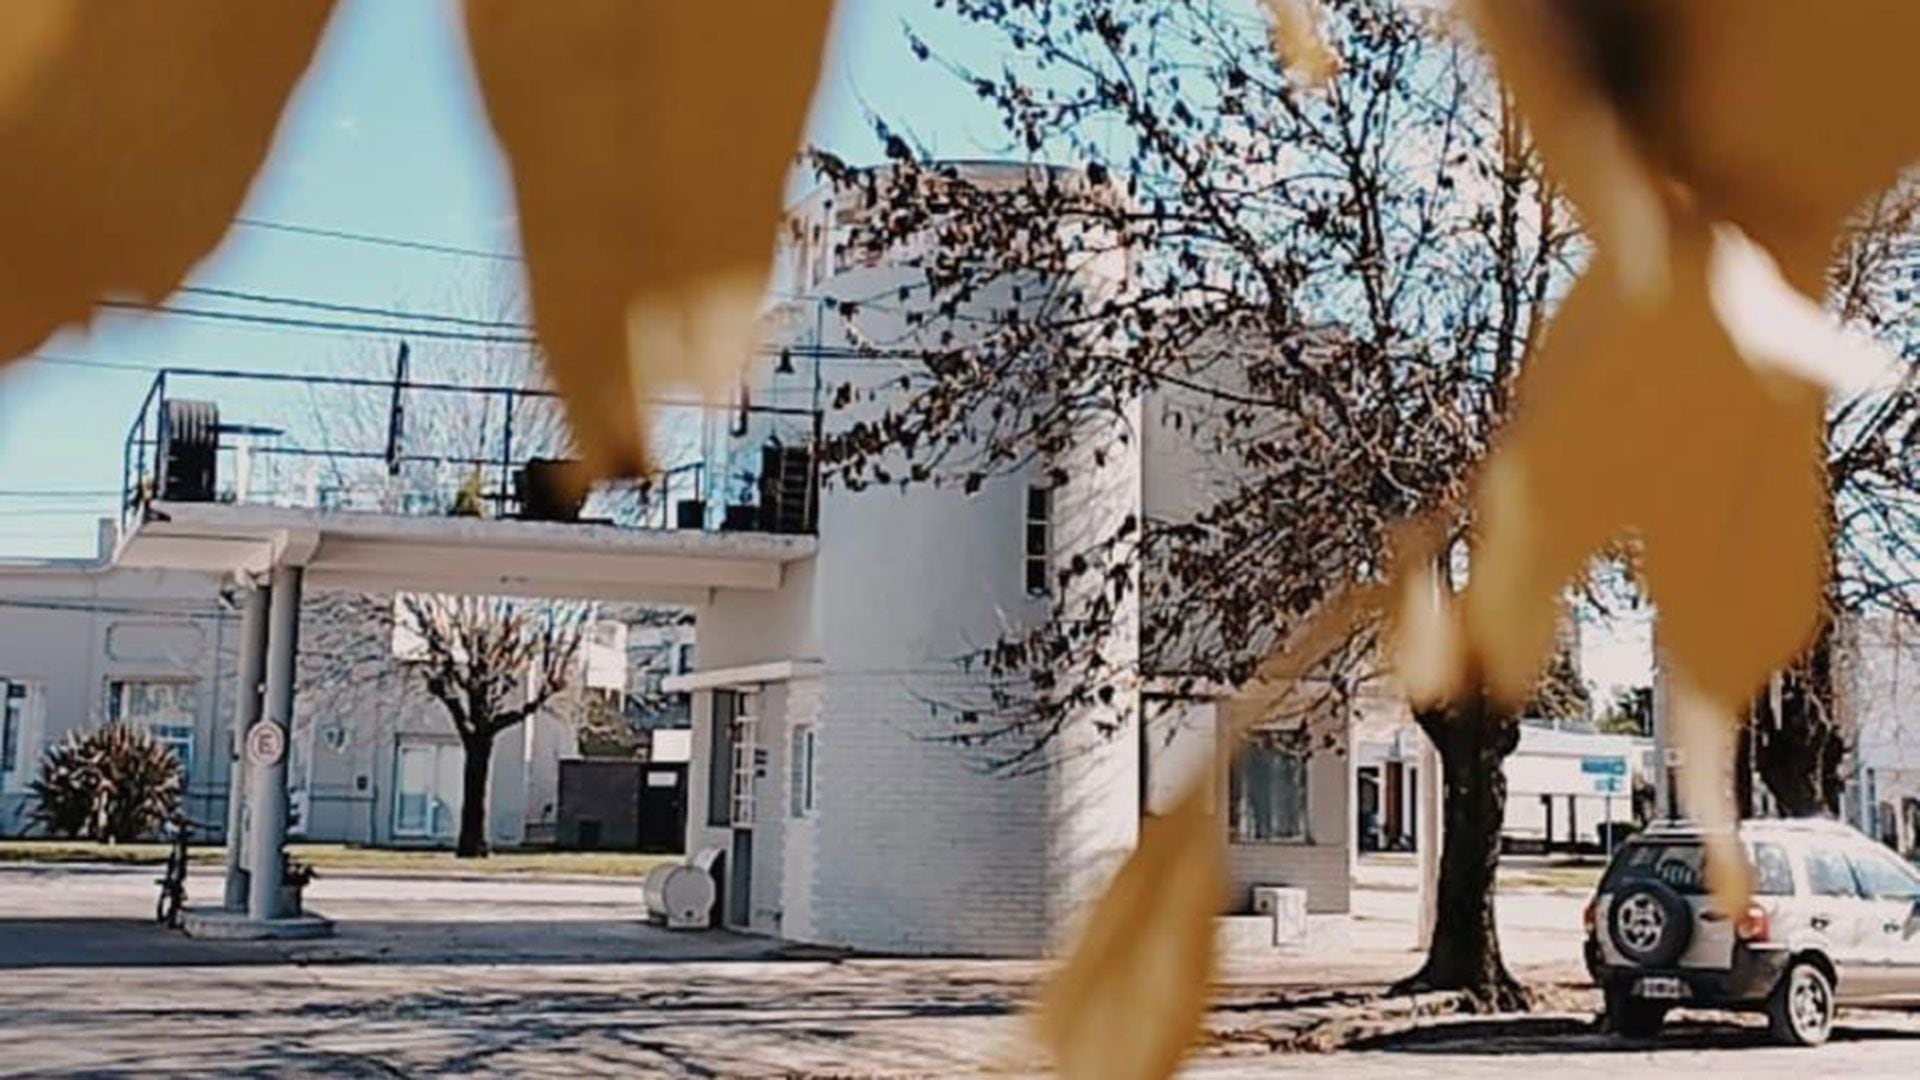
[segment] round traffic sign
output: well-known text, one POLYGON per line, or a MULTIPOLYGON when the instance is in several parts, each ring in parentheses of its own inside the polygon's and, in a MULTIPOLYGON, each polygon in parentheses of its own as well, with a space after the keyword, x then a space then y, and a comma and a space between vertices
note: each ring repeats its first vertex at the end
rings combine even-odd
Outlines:
POLYGON ((279 762, 285 750, 285 732, 278 724, 263 720, 255 723, 248 731, 246 737, 246 751, 249 762, 256 765, 269 766, 279 762))

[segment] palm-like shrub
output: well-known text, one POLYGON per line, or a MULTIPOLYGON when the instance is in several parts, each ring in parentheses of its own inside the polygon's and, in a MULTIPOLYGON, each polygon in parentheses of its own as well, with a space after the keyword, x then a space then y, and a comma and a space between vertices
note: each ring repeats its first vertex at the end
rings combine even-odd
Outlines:
POLYGON ((72 733, 45 753, 31 788, 36 801, 33 820, 54 834, 117 843, 149 835, 177 811, 183 780, 178 757, 145 730, 120 723, 89 731, 72 733))

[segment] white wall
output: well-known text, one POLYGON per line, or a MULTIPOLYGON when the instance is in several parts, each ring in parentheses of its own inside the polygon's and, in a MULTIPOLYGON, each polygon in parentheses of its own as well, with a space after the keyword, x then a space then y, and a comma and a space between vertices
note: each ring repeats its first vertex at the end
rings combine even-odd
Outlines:
POLYGON ((218 606, 216 584, 211 578, 177 572, 110 570, 87 561, 0 564, 0 676, 38 686, 40 692, 18 742, 20 768, 0 781, 0 835, 17 835, 29 829, 29 785, 42 753, 70 731, 90 729, 106 722, 110 679, 190 680, 195 687, 193 772, 186 778, 184 811, 217 834, 224 831, 238 616, 218 606))

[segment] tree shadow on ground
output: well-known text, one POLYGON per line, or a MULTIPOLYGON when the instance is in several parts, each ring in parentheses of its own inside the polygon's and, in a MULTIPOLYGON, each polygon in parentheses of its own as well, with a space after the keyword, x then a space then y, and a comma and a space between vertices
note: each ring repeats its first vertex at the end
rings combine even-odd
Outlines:
POLYGON ((720 931, 676 933, 634 919, 506 920, 346 920, 338 923, 335 937, 306 941, 229 941, 190 938, 182 932, 140 919, 71 916, 54 918, 0 919, 0 970, 34 968, 267 965, 272 964, 586 964, 743 961, 782 958, 787 952, 779 941, 720 931))
MULTIPOLYGON (((1516 1015, 1445 1020, 1415 1028, 1363 1036, 1343 1044, 1343 1050, 1443 1055, 1473 1054, 1486 1056, 1561 1055, 1572 1053, 1646 1053, 1651 1050, 1673 1051, 1765 1047, 1773 1045, 1763 1022, 1757 1018, 1674 1020, 1655 1038, 1630 1038, 1601 1030, 1594 1017, 1567 1015, 1516 1015)), ((1833 1041, 1920 1041, 1920 1029, 1894 1028, 1853 1021, 1843 1012, 1832 1031, 1833 1041)))
POLYGON ((743 980, 724 970, 683 969, 656 977, 533 975, 509 969, 383 973, 367 969, 314 983, 291 972, 284 978, 241 969, 196 972, 185 994, 167 994, 168 973, 133 973, 112 1000, 43 992, 18 1002, 10 1025, 0 1031, 0 1062, 12 1056, 92 1073, 415 1075, 422 1073, 608 1072, 704 1076, 841 1073, 853 1059, 866 1071, 930 1075, 993 1064, 985 1028, 1019 1008, 1012 986, 957 982, 901 965, 878 964, 874 970, 796 963, 743 980))

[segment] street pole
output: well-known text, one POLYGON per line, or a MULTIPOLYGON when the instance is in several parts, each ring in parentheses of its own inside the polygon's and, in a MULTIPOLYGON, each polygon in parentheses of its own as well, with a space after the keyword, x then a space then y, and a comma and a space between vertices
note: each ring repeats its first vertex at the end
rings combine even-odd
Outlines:
POLYGON ((1416 948, 1423 952, 1430 948, 1437 919, 1437 886, 1443 837, 1444 787, 1440 758, 1431 738, 1422 733, 1419 766, 1416 846, 1419 870, 1418 915, 1416 923, 1416 948))
POLYGON ((287 778, 287 751, 292 715, 298 628, 303 571, 300 567, 276 567, 272 573, 263 715, 245 737, 250 810, 248 919, 262 921, 282 917, 281 892, 288 805, 287 778))
POLYGON ((245 809, 246 779, 245 735, 260 718, 269 621, 270 586, 262 585, 247 589, 242 615, 237 676, 238 693, 231 733, 231 746, 225 852, 225 880, 224 907, 231 911, 244 911, 248 908, 249 896, 245 866, 241 856, 249 819, 245 809))

